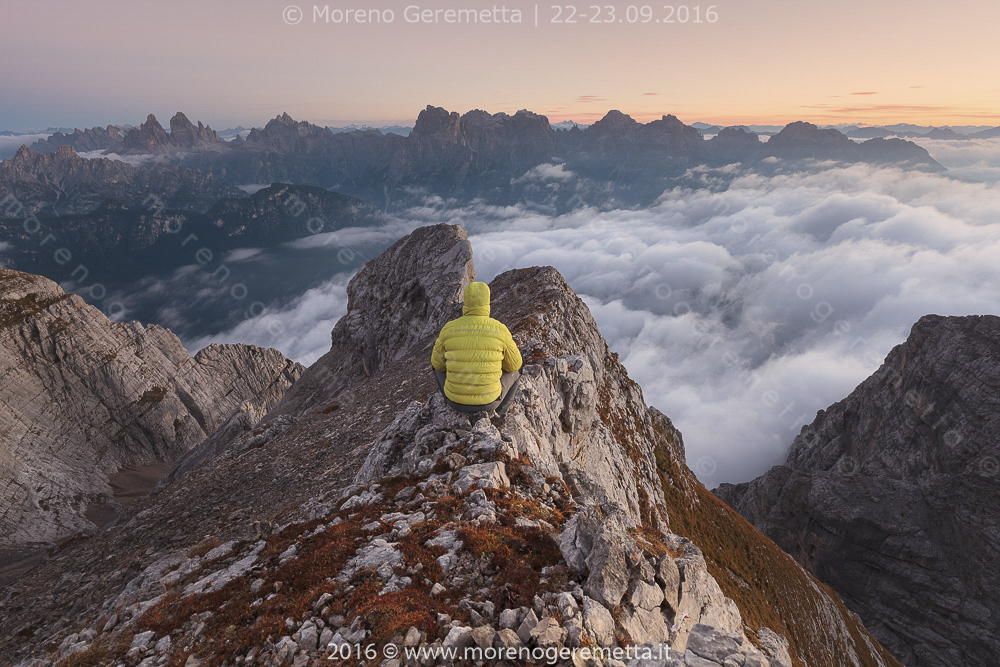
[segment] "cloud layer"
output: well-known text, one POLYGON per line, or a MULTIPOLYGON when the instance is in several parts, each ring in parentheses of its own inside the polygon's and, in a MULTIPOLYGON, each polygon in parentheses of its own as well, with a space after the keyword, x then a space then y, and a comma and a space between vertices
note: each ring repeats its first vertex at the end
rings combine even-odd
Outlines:
MULTIPOLYGON (((556 217, 532 212, 530 203, 517 207, 417 208, 397 221, 399 229, 439 222, 460 223, 470 231, 479 279, 487 280, 510 268, 547 264, 555 266, 589 305, 605 337, 643 390, 647 401, 669 415, 684 434, 689 463, 707 485, 750 479, 784 458, 793 436, 823 408, 842 398, 878 367, 888 350, 905 339, 913 323, 924 314, 1000 313, 1000 284, 995 260, 1000 254, 1000 174, 1000 142, 948 142, 969 144, 931 153, 946 165, 978 170, 978 177, 961 180, 952 177, 857 165, 767 177, 749 173, 737 177, 725 191, 673 189, 648 210, 582 210, 556 217)), ((250 320, 228 332, 199 340, 246 340, 276 347, 307 364, 329 349, 329 330, 346 308, 346 274, 310 291, 278 312, 250 320), (266 333, 267 317, 279 317, 288 330, 310 332, 294 341, 266 333)))
POLYGON ((31 145, 38 140, 47 139, 52 133, 39 133, 37 134, 13 135, 0 135, 0 159, 7 159, 13 156, 22 145, 31 145))

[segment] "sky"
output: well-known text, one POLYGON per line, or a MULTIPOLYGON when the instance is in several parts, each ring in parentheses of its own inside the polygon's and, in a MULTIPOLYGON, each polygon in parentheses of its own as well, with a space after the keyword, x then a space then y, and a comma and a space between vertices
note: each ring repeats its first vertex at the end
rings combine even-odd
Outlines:
POLYGON ((411 123, 427 104, 463 112, 476 108, 513 113, 523 108, 547 115, 551 121, 594 122, 614 107, 644 122, 671 112, 683 120, 725 124, 780 123, 803 119, 821 124, 913 122, 917 124, 1000 125, 1000 49, 995 48, 995 28, 1000 22, 1000 4, 991 0, 956 0, 945 5, 924 0, 804 2, 800 0, 728 1, 670 12, 657 2, 646 13, 617 2, 613 18, 606 5, 596 17, 588 2, 575 5, 576 23, 555 20, 571 18, 567 4, 557 14, 550 3, 535 4, 524 1, 494 3, 447 0, 372 0, 315 5, 296 0, 174 0, 168 4, 133 0, 2 0, 4 19, 0 32, 0 130, 25 130, 141 122, 152 112, 164 123, 178 109, 219 129, 262 124, 282 112, 322 125, 411 123), (462 23, 408 21, 408 5, 424 10, 508 8, 489 15, 501 21, 462 23), (377 11, 382 23, 345 22, 336 11, 354 8, 377 11), (513 23, 514 9, 520 10, 522 23, 513 23))

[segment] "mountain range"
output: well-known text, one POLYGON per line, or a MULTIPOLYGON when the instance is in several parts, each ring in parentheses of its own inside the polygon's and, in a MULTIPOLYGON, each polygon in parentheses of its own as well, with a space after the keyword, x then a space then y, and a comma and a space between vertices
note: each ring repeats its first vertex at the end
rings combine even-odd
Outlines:
POLYGON ((407 136, 373 129, 335 131, 282 114, 246 134, 223 142, 209 126, 195 125, 181 112, 172 117, 168 133, 151 114, 142 125, 127 130, 108 127, 56 135, 34 145, 42 153, 60 145, 88 151, 100 146, 108 155, 153 156, 160 162, 193 167, 237 185, 281 182, 315 185, 357 197, 383 210, 417 203, 421 192, 468 201, 478 198, 500 205, 526 200, 563 210, 582 205, 602 205, 613 201, 627 205, 647 205, 667 187, 684 183, 687 170, 698 165, 723 165, 735 162, 760 169, 771 169, 769 158, 800 162, 811 159, 898 164, 912 168, 941 170, 925 149, 903 140, 872 140, 858 144, 836 130, 823 130, 810 123, 792 123, 776 134, 777 143, 762 142, 746 128, 729 128, 706 142, 699 131, 671 115, 643 124, 614 109, 587 128, 554 129, 546 117, 523 109, 512 115, 475 110, 461 114, 428 104, 407 136), (558 192, 531 170, 545 164, 558 165, 582 181, 558 192))

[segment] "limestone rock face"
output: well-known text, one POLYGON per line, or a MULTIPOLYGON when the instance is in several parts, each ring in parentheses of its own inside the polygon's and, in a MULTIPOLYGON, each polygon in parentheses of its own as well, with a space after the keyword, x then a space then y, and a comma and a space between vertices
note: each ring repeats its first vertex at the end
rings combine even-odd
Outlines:
POLYGON ((786 463, 745 484, 721 486, 716 493, 837 592, 886 646, 907 665, 992 665, 1000 663, 1000 577, 994 564, 1000 561, 1000 476, 998 472, 1000 419, 1000 316, 943 317, 927 314, 914 325, 907 340, 890 351, 882 366, 843 400, 820 412, 794 441, 786 463))
POLYGON ((109 503, 114 512, 108 476, 123 466, 173 460, 204 440, 246 400, 263 412, 277 402, 303 369, 275 350, 243 345, 211 345, 191 358, 174 334, 160 327, 112 322, 78 296, 64 293, 55 283, 38 276, 0 268, 0 373, 4 378, 0 398, 0 549, 46 543, 75 532, 94 530, 91 514, 109 503))

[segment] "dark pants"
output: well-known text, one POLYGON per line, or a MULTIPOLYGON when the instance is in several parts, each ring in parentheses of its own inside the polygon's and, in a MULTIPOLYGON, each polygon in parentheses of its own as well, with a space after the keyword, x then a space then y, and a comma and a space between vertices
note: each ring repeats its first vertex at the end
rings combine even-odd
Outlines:
MULTIPOLYGON (((511 373, 503 373, 500 379, 502 389, 499 397, 492 402, 484 405, 468 405, 457 403, 445 397, 445 401, 454 409, 460 412, 474 412, 495 410, 498 414, 504 414, 513 396, 512 390, 520 378, 522 372, 516 371, 511 373)), ((444 386, 447 376, 446 372, 433 369, 440 392, 444 395, 444 386)))

